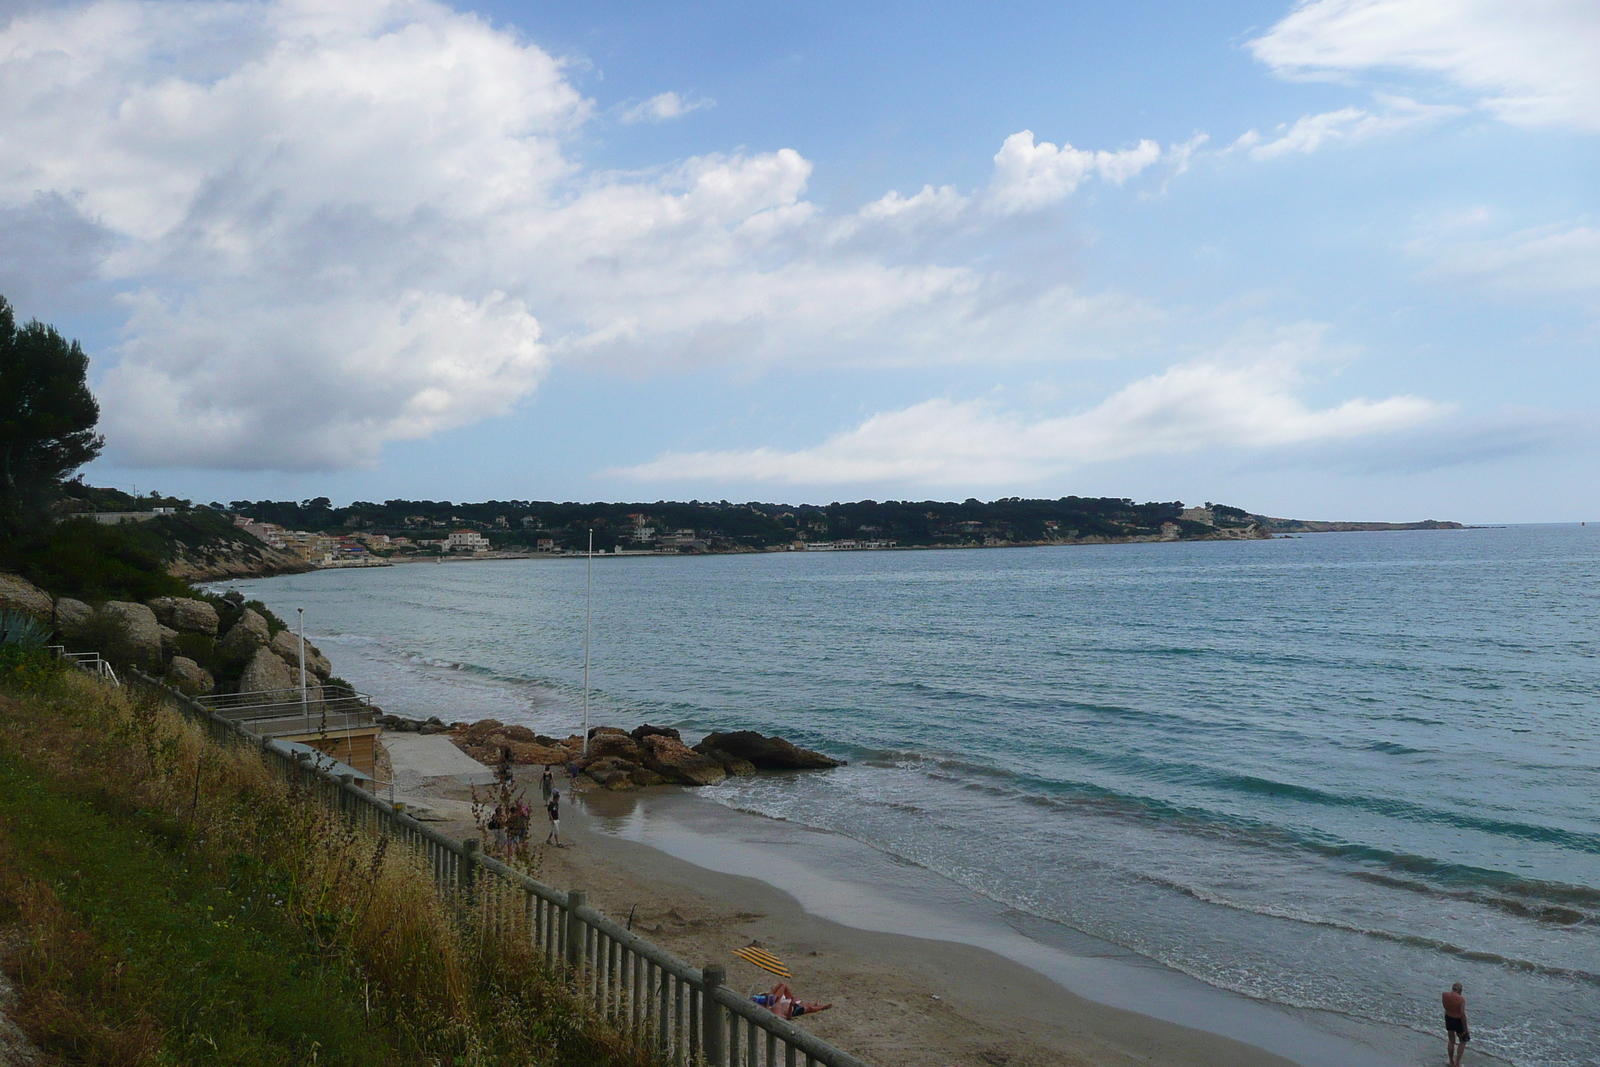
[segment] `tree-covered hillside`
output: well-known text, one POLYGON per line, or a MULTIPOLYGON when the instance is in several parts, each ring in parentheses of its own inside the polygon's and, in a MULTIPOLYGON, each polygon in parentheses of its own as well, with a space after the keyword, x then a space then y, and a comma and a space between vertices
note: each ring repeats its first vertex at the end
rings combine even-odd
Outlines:
POLYGON ((355 530, 420 537, 439 536, 428 532, 470 527, 482 531, 496 546, 531 545, 545 539, 570 550, 584 547, 591 527, 599 550, 691 533, 714 549, 759 549, 803 541, 893 541, 902 546, 951 546, 1006 543, 1047 543, 1163 536, 1163 525, 1181 537, 1216 536, 1220 530, 1246 530, 1255 520, 1242 510, 1217 506, 1213 525, 1181 518, 1181 502, 1138 503, 1125 499, 1066 497, 1056 499, 1005 498, 993 501, 861 501, 820 506, 764 503, 684 502, 565 503, 517 500, 458 503, 447 501, 389 500, 334 507, 326 497, 303 501, 238 501, 210 506, 294 529, 322 531, 355 530))

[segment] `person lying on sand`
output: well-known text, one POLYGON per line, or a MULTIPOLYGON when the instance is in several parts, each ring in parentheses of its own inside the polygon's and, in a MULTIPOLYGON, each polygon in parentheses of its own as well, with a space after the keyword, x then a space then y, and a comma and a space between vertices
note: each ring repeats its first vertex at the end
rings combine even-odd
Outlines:
POLYGON ((831 1003, 821 1004, 799 1001, 787 983, 779 982, 768 993, 757 993, 752 995, 752 1000, 759 1005, 766 1007, 781 1018, 790 1019, 826 1010, 832 1007, 831 1003))

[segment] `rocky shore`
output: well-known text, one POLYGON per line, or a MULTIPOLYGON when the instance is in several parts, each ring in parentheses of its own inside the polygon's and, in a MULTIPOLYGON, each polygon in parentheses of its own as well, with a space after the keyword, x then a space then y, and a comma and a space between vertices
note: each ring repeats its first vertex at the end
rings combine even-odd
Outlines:
POLYGON ((505 763, 563 768, 571 765, 602 789, 624 791, 664 784, 703 786, 716 784, 731 776, 750 776, 761 770, 808 770, 838 767, 844 762, 797 746, 782 738, 750 731, 714 732, 690 747, 675 728, 644 724, 630 731, 608 726, 594 727, 589 734, 588 753, 584 753, 584 737, 576 734, 560 739, 536 733, 525 726, 508 725, 493 719, 447 724, 437 718, 423 721, 382 714, 377 722, 391 731, 446 735, 469 756, 490 767, 505 763))

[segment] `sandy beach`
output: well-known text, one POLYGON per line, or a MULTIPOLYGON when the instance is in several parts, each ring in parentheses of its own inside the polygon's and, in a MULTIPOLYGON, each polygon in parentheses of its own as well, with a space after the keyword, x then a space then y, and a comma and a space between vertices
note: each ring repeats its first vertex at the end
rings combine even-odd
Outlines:
MULTIPOLYGON (((997 913, 994 929, 984 930, 981 900, 938 899, 956 890, 845 838, 736 812, 673 787, 620 795, 581 787, 563 808, 564 849, 535 845, 536 877, 557 887, 586 889, 590 903, 693 964, 724 963, 732 986, 749 991, 771 985, 772 977, 731 955, 737 947, 757 943, 788 963, 801 997, 834 1003, 834 1009, 804 1020, 808 1029, 871 1062, 888 1067, 935 1064, 949 1067, 1167 1064, 1175 1067, 1373 1065, 1430 1062, 1437 1042, 1428 1037, 1319 1013, 1296 1012, 1218 991, 1107 945, 1076 944, 1055 951, 1022 933, 1025 924, 997 913), (849 881, 850 872, 896 889, 881 896, 849 881), (1092 991, 1094 999, 1074 994, 1069 985, 1092 991)), ((399 766, 395 775, 412 802, 429 806, 441 829, 457 837, 477 834, 470 815, 470 788, 445 778, 419 779, 399 766)), ((518 767, 518 783, 534 799, 536 844, 547 828, 538 806, 537 768, 518 767)))

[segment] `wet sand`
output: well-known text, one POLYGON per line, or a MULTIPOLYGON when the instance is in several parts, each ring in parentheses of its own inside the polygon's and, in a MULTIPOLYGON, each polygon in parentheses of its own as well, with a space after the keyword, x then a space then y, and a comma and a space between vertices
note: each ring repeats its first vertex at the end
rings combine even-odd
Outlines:
MULTIPOLYGON (((1281 1008, 1214 989, 1126 951, 1010 911, 926 872, 843 837, 734 811, 675 787, 620 794, 582 787, 563 807, 564 849, 535 845, 535 876, 553 886, 586 889, 591 904, 696 966, 721 962, 736 989, 766 988, 776 979, 731 955, 734 948, 756 943, 787 962, 800 997, 834 1003, 834 1009, 803 1020, 808 1029, 880 1067, 1099 1065, 1390 1067, 1442 1059, 1442 1040, 1325 1013, 1281 1008)), ((469 788, 449 781, 408 781, 404 767, 396 769, 403 793, 433 808, 441 829, 455 836, 475 835, 468 806, 469 788)), ((536 769, 518 767, 518 782, 534 800, 536 844, 548 829, 539 809, 536 769)))

